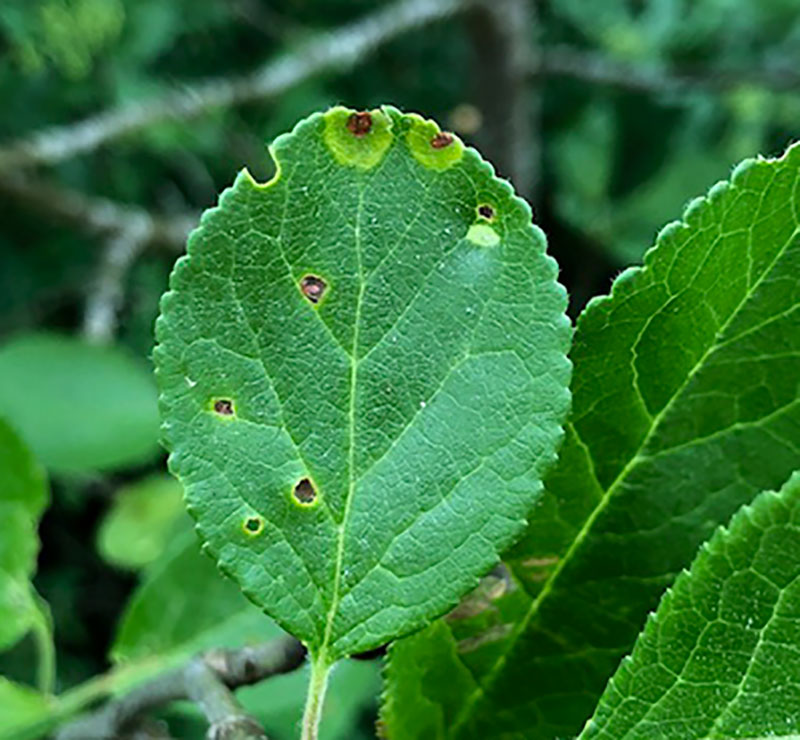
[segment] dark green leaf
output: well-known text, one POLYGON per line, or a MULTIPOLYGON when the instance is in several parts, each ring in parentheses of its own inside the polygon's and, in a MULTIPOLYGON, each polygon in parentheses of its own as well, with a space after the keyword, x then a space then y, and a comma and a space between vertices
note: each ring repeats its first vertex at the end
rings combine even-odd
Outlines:
MULTIPOLYGON (((558 466, 547 480, 546 493, 524 540, 505 557, 528 599, 520 617, 510 615, 491 641, 463 653, 447 622, 396 647, 393 655, 402 674, 390 679, 395 684, 423 681, 427 692, 398 710, 414 716, 429 706, 458 707, 455 716, 437 725, 436 735, 405 733, 403 737, 477 738, 486 736, 532 740, 575 735, 591 712, 610 675, 631 647, 649 610, 654 609, 662 592, 715 529, 759 491, 778 487, 800 463, 798 383, 800 364, 800 146, 792 147, 781 160, 748 160, 735 170, 731 183, 715 185, 708 197, 691 202, 683 221, 664 228, 642 268, 625 271, 615 282, 611 296, 594 300, 579 319, 574 348, 574 407, 558 466), (404 646, 418 655, 432 649, 445 629, 453 664, 466 666, 466 682, 427 682, 414 671, 415 655, 401 656, 404 646)), ((390 730, 396 720, 387 712, 390 730)))
POLYGON ((800 730, 800 664, 797 659, 800 632, 800 473, 796 473, 778 493, 766 492, 736 514, 727 529, 718 530, 708 544, 704 545, 689 572, 683 572, 666 594, 638 640, 631 657, 625 659, 605 691, 593 719, 589 721, 580 738, 602 740, 726 740, 730 738, 797 737, 800 730))

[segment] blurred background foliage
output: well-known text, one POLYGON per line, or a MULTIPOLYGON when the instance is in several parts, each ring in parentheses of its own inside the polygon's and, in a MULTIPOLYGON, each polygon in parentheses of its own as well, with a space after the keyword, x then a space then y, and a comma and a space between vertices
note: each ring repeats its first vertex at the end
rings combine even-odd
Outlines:
MULTIPOLYGON (((94 210, 107 200, 140 208, 166 222, 194 220, 245 164, 261 180, 273 172, 264 144, 311 112, 339 103, 364 109, 388 102, 436 119, 473 143, 512 180, 519 160, 530 162, 529 178, 519 186, 531 200, 570 293, 572 316, 624 266, 639 261, 661 227, 747 155, 779 155, 800 132, 800 3, 796 0, 515 0, 524 23, 513 38, 493 37, 477 10, 465 10, 390 38, 348 70, 333 64, 273 97, 210 109, 188 120, 160 120, 58 161, 4 162, 3 155, 38 132, 190 89, 192 83, 247 74, 320 37, 385 5, 369 0, 5 0, 0 5, 0 195, 0 416, 5 416, 49 472, 52 501, 39 527, 42 546, 34 585, 52 610, 60 691, 143 654, 159 654, 165 665, 204 646, 240 643, 245 634, 265 639, 276 630, 202 559, 182 510, 179 485, 164 476, 165 458, 157 449, 155 398, 149 363, 154 318, 181 240, 151 240, 125 252, 113 230, 82 222, 71 195, 91 198, 94 210), (93 330, 86 314, 101 285, 112 290, 101 331, 93 330), (508 69, 517 44, 529 69, 508 69), (526 124, 512 136, 507 103, 526 124), (176 600, 188 578, 194 592, 176 600)), ((378 691, 378 666, 374 663, 348 663, 337 680, 350 687, 332 695, 328 737, 370 737, 378 691)), ((306 679, 296 674, 241 692, 277 738, 291 737, 306 679)), ((0 674, 32 684, 41 635, 34 632, 0 656, 0 674)), ((174 733, 197 736, 197 716, 181 706, 170 713, 174 733)))

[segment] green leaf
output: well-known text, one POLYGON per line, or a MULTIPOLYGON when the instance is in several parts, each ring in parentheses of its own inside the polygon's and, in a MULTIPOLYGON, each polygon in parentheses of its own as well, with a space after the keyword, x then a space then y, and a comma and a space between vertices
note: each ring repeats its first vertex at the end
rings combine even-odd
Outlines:
POLYGON ((97 546, 102 557, 110 563, 122 568, 138 569, 150 563, 162 553, 174 531, 176 521, 184 513, 182 486, 174 478, 158 474, 150 476, 128 486, 123 486, 115 492, 114 500, 98 531, 97 546))
POLYGON ((0 740, 20 740, 24 737, 32 737, 26 730, 30 727, 39 724, 43 717, 49 714, 52 709, 53 700, 27 687, 11 682, 0 675, 0 740))
POLYGON ((10 647, 34 626, 39 626, 41 614, 30 580, 35 571, 39 544, 37 534, 38 520, 48 501, 47 488, 43 472, 27 448, 6 423, 0 420, 0 650, 10 647))
POLYGON ((142 462, 152 457, 157 451, 158 423, 155 389, 145 367, 119 348, 94 346, 77 339, 51 335, 21 335, 0 347, 0 413, 6 417, 48 469, 58 473, 76 473, 110 469, 142 462))
POLYGON ((579 738, 583 739, 644 740, 657 736, 666 740, 718 739, 793 736, 800 732, 800 666, 797 660, 800 618, 800 473, 796 473, 778 493, 765 492, 735 515, 727 529, 721 529, 704 545, 688 572, 684 571, 663 597, 656 613, 651 615, 630 657, 624 660, 602 696, 597 710, 579 738))
POLYGON ((29 450, 5 421, 0 418, 0 501, 7 505, 17 505, 34 521, 39 518, 50 501, 44 472, 29 450))
MULTIPOLYGON (((197 537, 187 523, 182 532, 178 533, 163 554, 145 571, 144 578, 126 606, 111 653, 113 661, 120 666, 139 662, 145 669, 144 675, 155 675, 205 649, 235 647, 270 639, 281 634, 281 630, 258 609, 246 600, 236 585, 218 573, 211 559, 201 554, 197 537)), ((144 676, 136 675, 137 680, 144 676)))
POLYGON ((258 185, 245 170, 189 239, 188 255, 177 263, 158 323, 156 358, 166 441, 203 539, 223 570, 286 629, 306 643, 320 665, 375 646, 418 627, 453 604, 523 530, 525 518, 541 491, 541 475, 553 461, 569 399, 565 297, 540 231, 531 225, 530 210, 476 153, 422 119, 387 108, 359 114, 338 108, 306 119, 271 147, 279 172, 267 185, 258 185))
MULTIPOLYGON (((574 347, 574 407, 557 467, 546 480, 546 493, 523 540, 505 558, 527 598, 526 608, 504 620, 506 632, 476 649, 460 653, 465 635, 453 635, 449 621, 396 646, 393 654, 398 673, 389 682, 423 682, 414 661, 445 636, 451 646, 453 671, 466 669, 467 682, 428 682, 418 706, 459 707, 435 735, 406 733, 402 737, 474 738, 483 736, 535 739, 574 736, 591 713, 609 677, 633 643, 649 610, 654 609, 662 592, 716 528, 761 490, 777 488, 800 463, 798 379, 800 375, 800 146, 795 146, 780 160, 747 160, 734 171, 732 182, 714 186, 708 197, 691 202, 681 222, 665 227, 641 268, 628 270, 616 280, 611 296, 593 300, 578 321, 574 347)), ((405 704, 401 711, 414 716, 415 704, 405 704)), ((396 719, 387 711, 390 735, 396 719)))

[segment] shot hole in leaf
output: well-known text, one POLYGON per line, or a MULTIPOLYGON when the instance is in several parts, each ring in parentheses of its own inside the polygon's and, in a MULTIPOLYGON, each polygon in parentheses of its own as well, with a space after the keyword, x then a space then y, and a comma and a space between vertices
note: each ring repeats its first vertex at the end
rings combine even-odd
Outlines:
POLYGON ((355 136, 360 138, 368 134, 372 127, 372 115, 368 112, 354 112, 349 117, 346 125, 349 131, 355 136))
POLYGON ((311 303, 316 304, 321 300, 327 288, 327 283, 320 277, 313 275, 307 275, 300 281, 300 288, 302 293, 311 303))
POLYGON ((293 494, 296 501, 303 505, 311 505, 317 500, 317 494, 315 489, 309 478, 302 478, 295 486, 293 494))
POLYGON ((233 403, 231 399, 218 399, 213 403, 213 408, 216 413, 223 416, 230 416, 234 414, 233 403))
POLYGON ((451 133, 444 132, 439 132, 431 139, 430 144, 433 149, 442 149, 447 147, 452 144, 454 139, 451 133))
POLYGON ((477 211, 479 216, 489 221, 494 220, 495 214, 494 208, 490 205, 485 203, 478 206, 477 211))
POLYGON ((264 530, 264 520, 259 516, 250 516, 245 519, 242 524, 243 531, 250 536, 257 536, 264 530))

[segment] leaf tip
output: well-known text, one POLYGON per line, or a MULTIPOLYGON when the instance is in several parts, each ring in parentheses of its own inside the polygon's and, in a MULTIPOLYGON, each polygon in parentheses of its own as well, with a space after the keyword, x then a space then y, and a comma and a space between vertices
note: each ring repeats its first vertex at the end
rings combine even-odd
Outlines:
POLYGON ((443 132, 434 121, 427 120, 416 114, 407 114, 403 117, 410 125, 406 133, 406 143, 415 160, 428 169, 443 171, 453 166, 463 158, 464 146, 458 137, 448 132, 443 132))
POLYGON ((394 138, 392 130, 393 123, 391 117, 379 108, 369 111, 355 111, 341 106, 337 106, 327 111, 323 116, 324 122, 323 141, 338 163, 365 171, 374 168, 384 157, 394 138))

